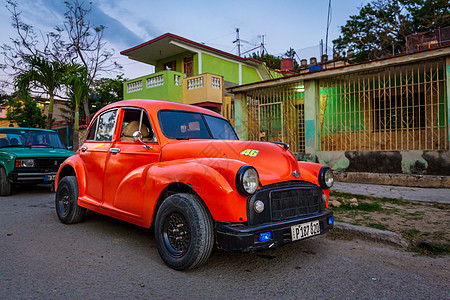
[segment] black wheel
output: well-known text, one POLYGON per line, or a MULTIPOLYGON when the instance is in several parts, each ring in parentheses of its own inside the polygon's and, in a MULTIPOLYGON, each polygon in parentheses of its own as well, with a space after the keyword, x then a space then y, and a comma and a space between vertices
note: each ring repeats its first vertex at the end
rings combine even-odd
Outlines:
POLYGON ((155 237, 159 254, 164 262, 170 267, 177 270, 182 270, 191 269, 199 266, 205 262, 209 257, 214 245, 213 222, 211 217, 199 198, 189 194, 176 194, 169 197, 163 202, 158 211, 155 222, 155 237))
POLYGON ((2 167, 0 167, 0 196, 9 196, 11 193, 11 184, 8 179, 7 177, 6 170, 2 167))
POLYGON ((86 209, 78 205, 78 184, 75 176, 66 176, 59 182, 55 197, 55 204, 56 210, 58 217, 62 223, 71 224, 76 223, 82 221, 86 213, 86 209))

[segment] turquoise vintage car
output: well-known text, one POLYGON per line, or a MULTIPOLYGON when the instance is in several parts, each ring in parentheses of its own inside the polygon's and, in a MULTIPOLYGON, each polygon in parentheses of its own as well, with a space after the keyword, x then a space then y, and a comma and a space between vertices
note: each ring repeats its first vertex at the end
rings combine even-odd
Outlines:
POLYGON ((67 149, 63 146, 56 132, 51 130, 30 128, 10 127, 0 127, 0 196, 7 196, 11 194, 11 184, 36 183, 53 183, 60 165, 65 159, 74 154, 74 152, 67 149))

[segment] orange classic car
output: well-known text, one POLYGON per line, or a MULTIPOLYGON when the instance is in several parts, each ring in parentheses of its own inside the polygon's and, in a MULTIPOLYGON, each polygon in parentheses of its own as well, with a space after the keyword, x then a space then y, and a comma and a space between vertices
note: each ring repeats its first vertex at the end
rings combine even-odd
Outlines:
POLYGON ((177 270, 191 269, 204 263, 209 257, 214 245, 223 250, 246 252, 269 249, 294 241, 325 233, 332 227, 334 221, 332 211, 328 210, 329 189, 333 183, 333 173, 330 168, 314 163, 298 162, 285 143, 273 142, 240 141, 232 126, 223 116, 206 109, 167 101, 149 100, 125 100, 108 105, 95 114, 89 126, 84 144, 60 166, 55 183, 56 192, 55 201, 57 215, 62 223, 69 224, 82 221, 87 209, 144 227, 153 227, 158 251, 163 261, 170 267, 177 270))

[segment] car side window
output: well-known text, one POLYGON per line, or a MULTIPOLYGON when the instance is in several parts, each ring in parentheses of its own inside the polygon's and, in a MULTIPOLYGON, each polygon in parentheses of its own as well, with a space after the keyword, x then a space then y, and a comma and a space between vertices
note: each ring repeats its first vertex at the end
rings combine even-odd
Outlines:
POLYGON ((95 135, 97 126, 98 119, 99 118, 95 119, 86 137, 86 140, 93 140, 95 139, 95 135))
POLYGON ((99 116, 97 124, 97 128, 95 136, 95 141, 111 141, 113 138, 114 131, 117 117, 117 110, 112 110, 106 112, 99 116))
POLYGON ((122 142, 133 142, 133 133, 136 131, 141 131, 142 135, 142 140, 146 142, 156 142, 156 138, 152 129, 147 113, 143 109, 126 108, 124 114, 121 133, 120 138, 122 142))

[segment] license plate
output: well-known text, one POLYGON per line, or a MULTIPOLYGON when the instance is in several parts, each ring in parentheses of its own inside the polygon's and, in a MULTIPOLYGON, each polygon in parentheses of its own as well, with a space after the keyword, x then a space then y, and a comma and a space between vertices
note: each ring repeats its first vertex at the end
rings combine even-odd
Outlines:
POLYGON ((292 226, 291 229, 291 235, 292 241, 294 241, 306 238, 312 236, 320 234, 320 225, 318 220, 310 222, 292 226))
POLYGON ((56 177, 56 175, 45 175, 45 176, 44 180, 47 181, 55 181, 56 177))

